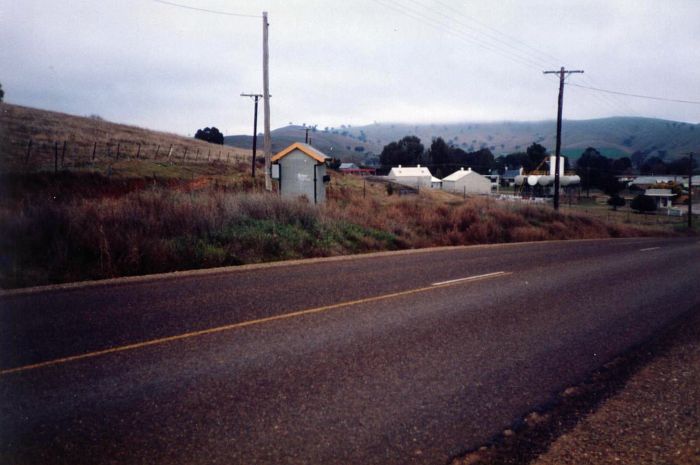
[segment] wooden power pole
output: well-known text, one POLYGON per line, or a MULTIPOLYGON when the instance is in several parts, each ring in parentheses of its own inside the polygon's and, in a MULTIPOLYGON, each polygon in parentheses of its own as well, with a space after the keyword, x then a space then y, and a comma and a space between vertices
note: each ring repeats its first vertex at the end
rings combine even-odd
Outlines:
POLYGON ((563 93, 565 77, 569 74, 576 73, 583 73, 583 70, 567 70, 563 67, 558 71, 544 71, 544 74, 559 74, 559 87, 558 102, 557 125, 555 160, 554 194, 554 209, 559 210, 560 169, 561 143, 562 116, 563 104, 563 93))
POLYGON ((688 194, 689 192, 688 201, 688 228, 692 230, 692 185, 693 163, 693 153, 689 153, 689 163, 688 194))
POLYGON ((252 177, 255 178, 256 159, 257 139, 257 125, 258 107, 258 103, 259 99, 264 96, 261 94, 249 94, 241 93, 241 96, 254 98, 254 126, 252 148, 252 177))
POLYGON ((270 110, 269 77, 269 61, 268 38, 268 32, 269 24, 267 20, 267 12, 263 12, 263 92, 264 114, 264 138, 263 143, 265 162, 265 189, 272 192, 271 171, 271 145, 270 122, 270 110))

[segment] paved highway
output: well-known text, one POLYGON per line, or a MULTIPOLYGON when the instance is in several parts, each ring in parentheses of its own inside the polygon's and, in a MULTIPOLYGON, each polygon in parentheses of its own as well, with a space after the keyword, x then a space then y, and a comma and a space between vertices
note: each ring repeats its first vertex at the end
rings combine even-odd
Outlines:
POLYGON ((619 353, 639 343, 685 312, 699 309, 700 244, 696 238, 555 242, 442 249, 237 269, 198 275, 174 276, 0 295, 0 463, 149 463, 186 464, 209 463, 440 464, 485 441, 619 353))

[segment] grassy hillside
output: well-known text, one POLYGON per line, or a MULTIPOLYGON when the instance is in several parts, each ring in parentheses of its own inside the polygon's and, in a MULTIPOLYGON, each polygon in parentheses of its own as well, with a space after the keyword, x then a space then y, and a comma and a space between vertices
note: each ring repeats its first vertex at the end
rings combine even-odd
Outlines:
MULTIPOLYGON (((308 131, 312 145, 330 156, 348 161, 362 162, 368 152, 368 145, 357 139, 349 133, 345 135, 339 132, 335 133, 318 129, 308 131), (362 152, 355 151, 356 147, 362 147, 362 152)), ((296 142, 305 142, 305 128, 297 125, 291 125, 271 131, 273 154, 296 142)), ((252 148, 253 136, 225 136, 225 145, 248 149, 252 148)), ((259 134, 257 142, 258 151, 262 151, 263 137, 259 134)), ((382 152, 380 148, 376 153, 382 152)))
MULTIPOLYGON (((339 154, 341 159, 357 159, 368 153, 380 154, 384 145, 408 135, 417 135, 428 147, 433 137, 441 137, 450 143, 467 151, 473 151, 487 146, 495 155, 525 150, 534 141, 553 151, 555 146, 556 126, 555 120, 534 122, 516 122, 464 123, 416 125, 383 123, 364 126, 321 129, 313 137, 323 151, 334 146, 334 153, 339 154), (354 147, 363 147, 363 152, 356 152, 354 147)), ((700 146, 700 125, 648 118, 619 117, 591 120, 564 120, 562 148, 567 156, 578 157, 584 149, 590 146, 596 148, 609 157, 621 157, 639 151, 670 158, 695 150, 700 146)), ((286 143, 293 140, 303 140, 304 134, 302 128, 294 126, 273 130, 273 135, 286 143)), ((231 145, 239 145, 240 139, 229 138, 231 145)), ((250 145, 250 136, 246 143, 250 145)))
MULTIPOLYGON (((59 160, 59 168, 72 169, 105 168, 131 160, 149 160, 170 166, 218 161, 222 163, 250 160, 249 150, 214 145, 201 141, 168 133, 153 131, 138 127, 112 123, 96 117, 90 118, 8 104, 0 102, 0 172, 53 170, 57 152, 59 160)), ((152 172, 150 167, 138 166, 152 172)), ((164 171, 154 164, 153 169, 164 171)))

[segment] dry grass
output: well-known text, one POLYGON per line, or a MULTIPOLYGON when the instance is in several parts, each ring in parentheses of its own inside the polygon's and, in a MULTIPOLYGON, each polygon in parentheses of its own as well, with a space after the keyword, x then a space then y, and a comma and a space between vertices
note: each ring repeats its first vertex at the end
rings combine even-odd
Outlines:
POLYGON ((217 160, 221 162, 250 161, 250 151, 237 148, 214 145, 192 138, 125 125, 112 123, 96 118, 82 117, 4 103, 0 104, 0 171, 24 171, 51 170, 54 166, 55 144, 58 144, 59 158, 63 151, 63 144, 66 144, 63 167, 72 169, 90 167, 95 163, 99 166, 120 159, 145 159, 166 161, 170 153, 170 163, 203 163, 217 160), (32 142, 29 158, 26 164, 28 143, 32 142), (95 159, 93 162, 93 149, 95 149, 95 159))

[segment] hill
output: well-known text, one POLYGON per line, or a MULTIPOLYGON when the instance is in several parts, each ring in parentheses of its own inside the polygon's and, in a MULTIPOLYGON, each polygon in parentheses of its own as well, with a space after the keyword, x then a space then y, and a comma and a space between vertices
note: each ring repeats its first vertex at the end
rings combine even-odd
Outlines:
MULTIPOLYGON (((0 102, 0 171, 53 170, 57 152, 60 159, 60 167, 67 168, 108 165, 113 169, 117 161, 133 160, 170 161, 169 165, 185 162, 196 165, 206 161, 236 162, 251 158, 248 150, 212 144, 192 138, 106 121, 98 117, 83 117, 0 102)), ((140 168, 152 170, 152 164, 140 168)))
MULTIPOLYGON (((369 158, 380 153, 384 145, 408 135, 417 135, 427 147, 433 137, 441 137, 451 144, 468 151, 488 148, 496 155, 522 151, 535 141, 553 152, 555 145, 556 121, 506 122, 481 122, 419 125, 392 123, 379 123, 363 126, 319 129, 311 135, 316 147, 341 159, 355 161, 369 158)), ((659 119, 632 117, 614 117, 600 119, 563 121, 563 154, 577 158, 586 147, 593 147, 610 157, 619 157, 641 152, 670 159, 697 148, 700 144, 700 125, 659 119)), ((296 126, 289 126, 272 131, 273 146, 279 147, 304 138, 303 128, 296 126)), ((241 147, 249 147, 253 137, 243 138, 236 136, 227 138, 226 144, 241 147)))

